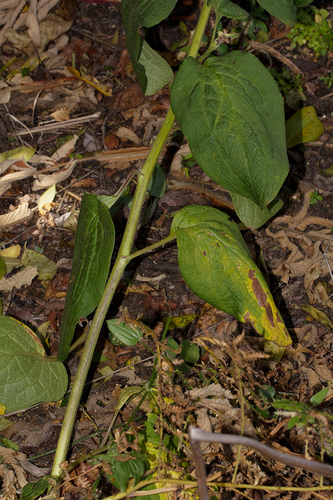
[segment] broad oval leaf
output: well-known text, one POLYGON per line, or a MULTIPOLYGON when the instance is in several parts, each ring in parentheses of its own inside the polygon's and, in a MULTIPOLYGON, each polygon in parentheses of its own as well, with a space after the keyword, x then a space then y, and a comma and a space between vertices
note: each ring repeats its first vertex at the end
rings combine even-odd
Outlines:
POLYGON ((58 354, 58 359, 62 361, 66 359, 73 337, 75 327, 81 317, 85 317, 92 313, 97 306, 102 296, 107 280, 115 238, 114 226, 108 208, 104 205, 93 195, 85 194, 82 200, 75 240, 74 252, 70 282, 68 288, 60 333, 60 338, 58 354))
POLYGON ((6 413, 21 410, 40 402, 49 402, 61 400, 67 388, 68 381, 66 369, 56 358, 47 357, 43 347, 37 336, 26 326, 14 319, 6 316, 0 316, 0 403, 6 406, 6 413))
POLYGON ((122 0, 121 5, 121 11, 126 33, 126 41, 128 50, 132 65, 141 87, 145 95, 151 95, 157 92, 173 79, 173 73, 170 67, 163 58, 148 45, 139 35, 139 28, 143 26, 148 28, 160 23, 163 20, 171 13, 178 0, 122 0))
POLYGON ((284 108, 283 99, 273 78, 262 64, 253 55, 234 51, 222 57, 208 59, 203 66, 190 57, 183 62, 171 88, 171 105, 180 126, 187 138, 193 155, 207 175, 227 189, 250 199, 263 210, 275 198, 289 170, 286 148, 284 108))
POLYGON ((258 0, 258 3, 265 9, 273 16, 276 17, 285 24, 289 26, 293 26, 297 21, 297 11, 296 6, 294 0, 258 0))
POLYGON ((281 317, 274 303, 272 296, 264 279, 258 268, 253 262, 236 223, 225 214, 209 207, 195 206, 188 206, 178 212, 174 219, 171 230, 176 232, 177 236, 179 266, 183 277, 187 285, 200 297, 215 307, 233 315, 239 320, 250 324, 264 337, 278 346, 285 347, 291 344, 291 340, 281 317))

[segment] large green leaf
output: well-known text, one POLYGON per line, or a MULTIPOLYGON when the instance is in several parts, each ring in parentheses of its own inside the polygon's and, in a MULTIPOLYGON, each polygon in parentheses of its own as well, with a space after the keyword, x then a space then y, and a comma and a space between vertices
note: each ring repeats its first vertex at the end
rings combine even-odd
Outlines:
POLYGON ((82 201, 76 234, 71 276, 67 294, 61 327, 58 355, 58 359, 62 361, 66 359, 73 337, 75 327, 81 317, 86 317, 96 308, 102 296, 108 275, 115 238, 114 226, 107 206, 103 204, 92 194, 84 194, 82 201))
POLYGON ((281 21, 287 25, 290 26, 294 25, 297 21, 297 9, 294 0, 258 0, 258 3, 265 9, 273 16, 278 18, 281 21))
POLYGON ((283 205, 283 201, 277 196, 264 210, 259 209, 261 208, 251 200, 240 195, 235 193, 229 192, 231 196, 235 211, 243 224, 252 229, 260 228, 265 222, 271 218, 281 209, 283 205))
POLYGON ((145 95, 152 95, 161 89, 173 79, 173 73, 168 63, 151 48, 139 35, 139 29, 143 26, 149 28, 159 23, 169 15, 177 3, 177 0, 122 0, 121 7, 121 12, 125 28, 127 46, 132 65, 142 89, 145 95))
POLYGON ((286 148, 284 108, 283 99, 273 78, 262 64, 251 54, 234 51, 220 58, 210 58, 203 66, 190 57, 183 62, 171 89, 171 105, 180 126, 187 138, 193 155, 207 175, 227 189, 250 199, 263 210, 275 198, 289 170, 286 148))
POLYGON ((66 369, 56 358, 47 357, 43 347, 39 339, 29 328, 13 318, 0 315, 0 404, 6 405, 6 413, 17 411, 28 407, 40 402, 49 402, 61 400, 67 388, 68 381, 66 369))
POLYGON ((262 275, 252 260, 236 223, 225 214, 213 208, 198 206, 188 206, 178 212, 174 219, 171 230, 176 232, 177 236, 179 266, 183 277, 187 285, 200 297, 215 307, 233 315, 239 320, 250 324, 264 337, 278 346, 285 347, 291 344, 291 340, 281 317, 274 303, 272 296, 262 275))
POLYGON ((221 15, 229 18, 233 18, 235 20, 244 20, 248 18, 250 14, 243 9, 229 0, 208 0, 208 6, 210 6, 221 15))

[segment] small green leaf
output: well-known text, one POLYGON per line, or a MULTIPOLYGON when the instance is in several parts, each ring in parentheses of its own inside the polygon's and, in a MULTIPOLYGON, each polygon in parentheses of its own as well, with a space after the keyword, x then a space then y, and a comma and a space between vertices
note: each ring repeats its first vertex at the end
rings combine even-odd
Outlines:
POLYGON ((222 16, 229 18, 233 18, 233 19, 238 21, 242 21, 248 18, 250 14, 243 9, 229 0, 208 0, 208 6, 210 6, 222 16))
POLYGON ((179 345, 178 344, 175 340, 170 337, 168 337, 167 344, 168 349, 166 349, 167 354, 170 359, 172 360, 176 358, 180 351, 179 345))
POLYGON ((20 499, 21 500, 33 500, 41 496, 50 485, 51 476, 47 475, 38 480, 37 482, 33 483, 29 483, 24 486, 21 492, 20 499))
POLYGON ((61 400, 66 390, 68 381, 66 369, 56 358, 47 357, 41 343, 36 335, 26 326, 12 318, 5 316, 0 316, 0 403, 6 406, 6 412, 9 413, 26 408, 40 402, 49 402, 61 400))
POLYGON ((258 0, 258 3, 273 16, 276 17, 285 24, 289 26, 293 26, 297 21, 297 11, 296 6, 293 0, 258 0))
POLYGON ((286 127, 287 149, 291 148, 298 144, 304 143, 316 140, 323 134, 325 127, 319 119, 315 109, 313 106, 308 106, 297 111, 286 123, 286 127))
POLYGON ((269 401, 272 401, 276 393, 276 390, 274 389, 275 388, 270 386, 268 387, 259 389, 259 392, 263 398, 269 401))
POLYGON ((116 407, 117 410, 120 410, 124 404, 125 404, 135 395, 137 395, 143 392, 143 388, 139 386, 130 386, 122 390, 116 407))
POLYGON ((273 78, 257 58, 248 53, 233 51, 225 56, 216 58, 209 58, 203 66, 190 57, 183 62, 171 88, 171 106, 182 131, 186 135, 192 154, 207 175, 230 191, 250 199, 263 210, 276 196, 289 170, 286 148, 284 108, 283 99, 273 78))
POLYGON ((291 417, 288 423, 287 428, 289 430, 291 429, 297 424, 301 421, 301 417, 298 415, 294 415, 296 416, 291 417))
POLYGON ((236 212, 239 218, 243 224, 252 229, 256 229, 262 226, 268 220, 274 216, 283 206, 283 201, 278 197, 274 198, 274 200, 263 210, 259 209, 261 208, 251 200, 239 194, 235 193, 229 192, 232 198, 232 201, 236 212))
MULTIPOLYGON (((2 438, 3 445, 7 448, 14 449, 12 450, 18 451, 19 449, 19 448, 18 444, 13 442, 6 438, 2 437, 1 440, 2 438)), ((0 454, 1 456, 1 451, 0 454)))
POLYGON ((329 390, 329 388, 325 388, 320 391, 312 396, 310 399, 311 404, 315 406, 316 406, 323 402, 329 390))
POLYGON ((200 355, 200 350, 198 346, 189 340, 188 339, 181 343, 181 349, 180 358, 189 363, 197 363, 199 359, 200 355))
POLYGON ((108 276, 115 238, 114 226, 107 207, 97 200, 95 196, 90 194, 84 194, 82 201, 76 234, 71 276, 67 294, 61 327, 58 355, 58 359, 62 361, 66 359, 73 337, 75 327, 81 317, 87 317, 97 306, 102 296, 108 276))
POLYGON ((163 170, 159 164, 157 164, 150 179, 147 189, 149 193, 152 197, 162 198, 164 196, 166 188, 166 178, 165 174, 163 170))
POLYGON ((125 322, 121 322, 118 324, 119 320, 115 318, 107 321, 107 325, 112 335, 110 338, 110 342, 116 345, 122 345, 133 346, 137 344, 138 340, 142 338, 143 332, 138 329, 135 329, 129 326, 125 322))
POLYGON ((177 233, 178 257, 181 273, 187 285, 200 297, 210 304, 234 316, 240 321, 249 323, 263 336, 282 348, 286 347, 291 344, 291 340, 281 317, 274 303, 272 296, 262 275, 257 267, 253 262, 236 223, 225 214, 213 208, 201 206, 188 206, 177 213, 173 221, 171 230, 177 233))
POLYGON ((171 13, 178 0, 122 0, 121 5, 121 12, 125 28, 127 46, 132 65, 142 89, 145 95, 150 95, 155 93, 162 88, 173 79, 173 74, 171 69, 164 59, 155 52, 151 48, 139 35, 139 29, 143 26, 148 28, 158 24, 166 18, 171 13))
POLYGON ((128 460, 124 462, 116 461, 114 468, 113 466, 114 481, 114 485, 123 492, 125 492, 127 487, 128 481, 132 476, 134 479, 134 486, 138 483, 145 471, 145 466, 143 460, 138 457, 138 458, 128 460))

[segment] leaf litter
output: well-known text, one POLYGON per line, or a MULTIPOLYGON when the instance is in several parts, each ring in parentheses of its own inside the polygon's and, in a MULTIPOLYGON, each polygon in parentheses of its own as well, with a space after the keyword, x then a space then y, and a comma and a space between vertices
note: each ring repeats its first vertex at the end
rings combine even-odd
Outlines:
MULTIPOLYGON (((109 342, 107 330, 96 352, 94 384, 88 380, 90 391, 81 407, 73 440, 87 439, 77 444, 70 461, 97 449, 126 388, 149 382, 154 365, 151 355, 159 344, 160 352, 173 354, 160 356, 156 389, 141 407, 140 419, 120 438, 117 429, 115 435, 119 456, 138 448, 138 442, 153 438, 147 418, 157 403, 164 418, 154 424, 161 435, 179 439, 178 452, 165 442, 161 453, 163 466, 168 473, 182 471, 181 460, 188 460, 190 472, 194 470, 185 435, 188 421, 195 423, 203 430, 241 434, 268 442, 271 446, 296 454, 318 457, 324 448, 326 452, 325 459, 333 455, 330 404, 332 397, 332 279, 333 259, 331 238, 333 223, 329 216, 333 207, 331 180, 322 173, 330 164, 328 134, 317 141, 291 151, 291 175, 286 187, 294 194, 287 212, 259 230, 245 233, 246 242, 256 259, 258 246, 263 250, 270 276, 270 288, 292 336, 293 344, 279 364, 270 361, 263 351, 263 342, 251 328, 239 324, 230 316, 207 305, 186 287, 179 272, 175 248, 171 247, 147 256, 129 269, 118 290, 117 303, 126 314, 113 310, 110 316, 149 326, 153 333, 143 331, 142 343, 132 346, 116 346, 109 342), (170 348, 162 338, 163 318, 195 315, 196 319, 186 327, 172 329, 168 335, 174 342, 170 348), (189 340, 198 347, 199 357, 195 364, 181 358, 182 347, 189 340), (311 397, 328 386, 328 393, 318 407, 310 406, 311 397), (287 399, 296 403, 293 409, 285 401, 283 409, 274 412, 272 402, 287 399), (295 416, 301 418, 304 425, 288 425, 295 416), (313 204, 315 190, 323 198, 313 204)), ((3 2, 0 6, 4 21, 0 33, 6 76, 0 94, 8 129, 2 128, 0 142, 2 154, 20 149, 20 157, 1 159, 2 190, 0 224, 2 248, 18 245, 21 252, 6 257, 7 274, 2 279, 4 313, 26 323, 35 331, 48 320, 49 324, 45 338, 48 355, 56 355, 62 314, 73 254, 73 223, 67 230, 62 221, 78 208, 84 191, 103 196, 115 195, 131 170, 140 168, 161 125, 169 104, 169 91, 163 88, 156 96, 143 96, 129 63, 117 3, 91 5, 83 1, 75 14, 62 2, 56 16, 52 11, 58 2, 31 2, 31 12, 22 11, 24 2, 3 2), (104 144, 109 150, 93 152, 85 158, 84 137, 102 150, 104 144), (52 267, 52 272, 38 276, 42 264, 32 265, 38 256, 52 267), (49 187, 55 185, 56 195, 45 202, 39 200, 49 187), (80 183, 85 175, 94 182, 87 189, 80 183), (68 30, 85 22, 86 33, 68 30), (60 68, 70 68, 75 54, 77 74, 60 68), (37 147, 37 154, 27 157, 25 152, 37 147), (29 262, 18 258, 24 250, 29 262)), ((4 493, 14 497, 27 481, 37 481, 37 470, 23 468, 24 460, 54 450, 65 408, 58 404, 44 404, 8 418, 13 424, 1 430, 2 443, 19 444, 19 452, 3 446, 4 465, 0 470, 4 493)), ((157 201, 153 218, 140 229, 139 240, 154 243, 168 234, 173 213, 188 204, 208 205, 232 211, 232 203, 227 194, 207 177, 195 163, 189 167, 183 158, 190 152, 185 147, 167 178, 168 192, 157 201)), ((244 482, 254 485, 318 486, 320 478, 267 460, 245 447, 240 456, 237 448, 208 444, 203 450, 210 480, 244 482)), ((307 104, 314 107, 329 133, 331 105, 325 97, 329 92, 319 80, 324 70, 316 60, 307 59, 300 50, 295 52, 297 65, 305 80, 307 104), (311 79, 310 65, 316 65, 316 79, 311 79)), ((93 494, 93 483, 98 477, 87 462, 66 477, 61 494, 71 492, 78 498, 93 494)), ((120 407, 115 426, 126 424, 136 410, 140 395, 120 407)), ((128 213, 129 198, 115 217, 116 232, 122 229, 128 213)), ((68 367, 71 383, 75 376, 80 350, 69 359, 68 367)), ((30 460, 40 468, 49 468, 52 463, 52 454, 30 460)), ((79 338, 89 323, 89 318, 81 318, 74 337, 79 338)), ((268 498, 268 492, 247 490, 247 498, 268 498)), ((115 493, 109 481, 104 479, 104 496, 115 493)), ((185 490, 174 488, 174 498, 185 498, 185 490)), ((165 152, 165 167, 173 156, 170 145, 165 152)), ((241 494, 229 489, 232 498, 241 498, 241 494)), ((332 56, 327 59, 327 70, 332 69, 332 56)), ((289 494, 280 492, 279 497, 290 498, 289 494)), ((282 32, 285 26, 271 27, 282 32)), ((288 47, 288 39, 284 39, 282 47, 288 47)), ((277 44, 278 55, 284 50, 277 44)), ((106 464, 103 472, 111 473, 106 464)))

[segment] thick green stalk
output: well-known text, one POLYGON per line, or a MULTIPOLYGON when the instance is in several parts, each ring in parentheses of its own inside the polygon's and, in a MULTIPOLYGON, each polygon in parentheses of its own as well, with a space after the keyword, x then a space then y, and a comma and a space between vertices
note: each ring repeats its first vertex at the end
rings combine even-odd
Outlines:
MULTIPOLYGON (((59 439, 51 475, 58 479, 61 473, 60 463, 65 461, 83 389, 101 328, 118 284, 131 257, 130 255, 133 243, 149 181, 158 158, 174 123, 175 117, 170 107, 167 114, 162 127, 146 161, 139 175, 131 211, 128 219, 119 251, 104 292, 95 314, 87 337, 75 380, 73 385, 59 439)), ((207 5, 207 0, 205 1, 190 48, 189 55, 196 58, 207 21, 211 10, 207 5)))

